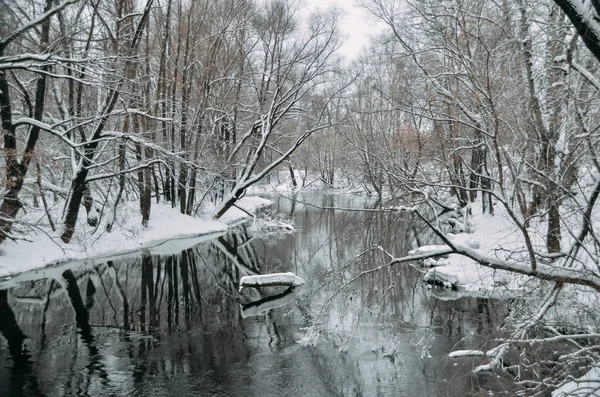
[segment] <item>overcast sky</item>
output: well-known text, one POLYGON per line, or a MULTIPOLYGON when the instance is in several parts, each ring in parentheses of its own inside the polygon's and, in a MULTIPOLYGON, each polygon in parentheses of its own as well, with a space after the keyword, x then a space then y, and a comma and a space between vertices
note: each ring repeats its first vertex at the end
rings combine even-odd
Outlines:
POLYGON ((320 8, 325 8, 334 5, 346 11, 341 27, 342 33, 348 37, 340 50, 347 58, 351 59, 355 58, 363 47, 368 41, 370 35, 380 30, 380 28, 375 28, 378 24, 370 17, 367 11, 355 5, 355 0, 305 0, 309 10, 320 8))

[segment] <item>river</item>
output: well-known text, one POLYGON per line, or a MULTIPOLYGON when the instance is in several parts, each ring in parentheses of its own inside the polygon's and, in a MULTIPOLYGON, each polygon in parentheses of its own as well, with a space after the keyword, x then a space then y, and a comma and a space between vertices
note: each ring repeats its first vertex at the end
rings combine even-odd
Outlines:
POLYGON ((448 352, 457 349, 486 349, 494 346, 493 338, 506 315, 506 304, 502 301, 463 297, 457 299, 450 293, 423 285, 421 272, 407 264, 367 272, 389 261, 388 253, 372 247, 379 246, 399 257, 428 237, 419 223, 404 214, 383 214, 328 209, 329 207, 362 208, 370 204, 364 199, 343 195, 307 194, 292 199, 275 197, 274 212, 294 221, 295 232, 268 231, 250 222, 230 233, 178 251, 176 242, 166 244, 164 254, 135 253, 116 259, 62 266, 55 271, 40 271, 21 283, 0 284, 0 396, 247 396, 476 396, 507 387, 510 383, 491 375, 474 375, 471 370, 486 359, 447 359, 448 352), (238 291, 239 277, 246 274, 292 271, 307 281, 305 285, 292 291, 279 288, 238 291))

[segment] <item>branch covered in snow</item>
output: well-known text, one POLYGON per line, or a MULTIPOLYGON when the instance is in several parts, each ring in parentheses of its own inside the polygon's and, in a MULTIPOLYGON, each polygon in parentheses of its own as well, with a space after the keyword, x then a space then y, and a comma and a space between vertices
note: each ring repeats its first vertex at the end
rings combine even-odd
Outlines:
POLYGON ((578 285, 588 286, 600 292, 600 277, 594 273, 585 269, 567 268, 561 266, 538 263, 536 272, 531 270, 531 265, 527 262, 519 262, 508 259, 501 259, 466 246, 458 244, 451 244, 447 246, 442 245, 438 246, 426 246, 424 252, 417 250, 411 251, 413 254, 400 258, 393 259, 393 263, 400 263, 420 259, 451 254, 457 254, 465 256, 475 261, 481 265, 494 269, 504 270, 537 278, 543 280, 578 285))
POLYGON ((591 7, 594 1, 572 0, 553 0, 560 7, 570 20, 573 25, 576 29, 585 45, 600 62, 600 25, 597 19, 599 16, 595 11, 595 7, 591 7))
POLYGON ((63 9, 68 6, 77 2, 79 0, 66 0, 38 17, 30 21, 14 30, 11 34, 0 39, 0 48, 4 48, 13 40, 26 31, 42 23, 49 18, 58 13, 63 9))

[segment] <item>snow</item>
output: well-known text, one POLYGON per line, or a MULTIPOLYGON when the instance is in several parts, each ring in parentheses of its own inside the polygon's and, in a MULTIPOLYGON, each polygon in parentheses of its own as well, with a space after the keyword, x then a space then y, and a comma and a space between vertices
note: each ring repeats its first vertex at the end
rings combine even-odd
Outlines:
MULTIPOLYGON (((43 188, 48 190, 67 195, 68 193, 69 195, 69 190, 67 189, 51 183, 45 180, 41 181, 43 188)), ((37 185, 37 180, 34 178, 25 178, 24 184, 34 185, 37 185)))
POLYGON ((450 264, 448 260, 444 258, 436 259, 432 258, 429 258, 425 259, 424 264, 427 267, 448 266, 450 264))
POLYGON ((590 2, 587 2, 579 0, 569 0, 568 3, 572 6, 576 13, 580 15, 584 22, 586 26, 586 28, 593 32, 593 35, 600 36, 600 26, 596 20, 596 16, 594 12, 594 8, 589 5, 594 3, 590 2))
POLYGON ((80 222, 77 226, 75 235, 70 244, 63 243, 60 238, 61 228, 55 232, 43 232, 41 228, 34 228, 28 237, 30 241, 20 240, 6 240, 0 249, 0 278, 9 278, 19 273, 72 261, 86 261, 92 259, 104 259, 144 249, 157 254, 170 253, 192 247, 204 239, 223 234, 231 227, 249 217, 259 208, 269 205, 271 201, 257 197, 244 197, 236 204, 245 211, 233 207, 219 221, 199 219, 179 213, 178 209, 166 204, 153 204, 150 220, 147 228, 142 226, 138 202, 125 203, 120 206, 117 221, 112 232, 105 232, 105 223, 101 222, 98 228, 90 227, 85 223, 86 215, 83 209, 80 213, 80 222))
POLYGON ((240 291, 245 287, 277 286, 299 286, 305 283, 305 281, 291 272, 285 273, 274 273, 261 275, 243 276, 240 280, 240 291))
POLYGON ((552 394, 553 397, 568 397, 600 396, 600 367, 594 367, 584 375, 574 380, 568 382, 556 390, 552 394))
POLYGON ((473 373, 486 372, 492 372, 496 369, 503 367, 502 358, 504 354, 508 348, 506 344, 502 344, 486 353, 487 356, 493 358, 490 362, 486 364, 482 364, 478 366, 473 369, 473 373))
MULTIPOLYGON (((425 280, 436 282, 466 292, 475 296, 498 296, 499 290, 503 296, 519 295, 535 287, 525 283, 534 283, 540 279, 553 280, 559 278, 578 284, 600 285, 600 278, 596 272, 596 261, 593 255, 579 255, 577 261, 557 262, 538 260, 535 275, 531 274, 531 261, 526 247, 524 235, 501 205, 495 206, 495 215, 482 214, 478 204, 473 204, 472 209, 472 234, 447 234, 450 242, 460 254, 454 253, 444 245, 434 245, 421 247, 408 253, 413 256, 422 252, 429 257, 434 257, 435 261, 428 261, 427 266, 435 266, 426 273, 425 280), (441 255, 447 256, 447 260, 439 261, 441 255)), ((575 196, 580 203, 563 205, 561 220, 564 226, 561 244, 565 253, 570 252, 581 227, 581 218, 575 214, 580 214, 585 207, 586 193, 575 196)), ((545 253, 546 223, 543 218, 531 219, 527 232, 534 251, 545 253)), ((599 223, 600 215, 596 210, 592 216, 595 229, 599 223)), ((592 179, 594 187, 598 183, 592 179)))
POLYGON ((576 70, 590 83, 598 90, 600 90, 600 80, 599 80, 591 73, 584 67, 575 62, 571 62, 571 66, 576 70))
POLYGON ((220 220, 225 222, 229 224, 236 224, 242 221, 245 221, 249 216, 248 212, 253 213, 257 209, 267 206, 271 205, 271 201, 267 199, 256 196, 250 197, 244 197, 237 202, 235 206, 229 209, 220 219, 220 220), (236 206, 243 208, 236 208, 236 206))
POLYGON ((451 358, 470 357, 477 356, 481 357, 485 356, 485 352, 478 350, 457 350, 450 353, 449 352, 449 357, 451 358))
POLYGON ((449 353, 448 358, 474 357, 485 357, 496 358, 503 353, 503 350, 506 349, 506 344, 502 344, 498 346, 485 352, 478 350, 456 350, 449 353))
POLYGON ((422 246, 410 251, 409 252, 410 255, 414 255, 433 252, 446 250, 448 247, 445 245, 424 245, 426 246, 422 246))
MULTIPOLYGON (((505 271, 492 269, 481 265, 471 259, 459 254, 451 254, 444 258, 438 258, 426 262, 426 265, 432 267, 424 276, 425 281, 436 282, 448 287, 453 287, 479 296, 493 293, 499 289, 508 290, 515 292, 519 291, 521 284, 529 278, 505 271)), ((473 214, 472 222, 475 231, 472 235, 468 233, 448 234, 449 241, 454 244, 477 252, 488 259, 507 260, 513 260, 518 263, 518 259, 521 254, 525 254, 521 235, 506 214, 503 214, 500 208, 496 207, 496 215, 481 214, 480 206, 473 205, 471 209, 473 214)), ((427 245, 408 252, 410 255, 448 250, 446 245, 427 245)))

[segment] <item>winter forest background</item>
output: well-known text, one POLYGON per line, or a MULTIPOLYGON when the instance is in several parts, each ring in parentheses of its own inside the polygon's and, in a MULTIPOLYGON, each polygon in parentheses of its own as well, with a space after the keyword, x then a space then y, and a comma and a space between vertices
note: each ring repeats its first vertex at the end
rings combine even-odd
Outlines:
POLYGON ((308 15, 300 2, 277 0, 153 0, 143 1, 123 0, 0 0, 0 107, 2 143, 0 170, 3 186, 0 208, 0 245, 27 239, 41 230, 67 244, 82 231, 92 240, 95 232, 112 233, 125 212, 139 212, 142 226, 149 224, 156 204, 167 203, 190 216, 218 219, 253 187, 277 184, 286 179, 296 191, 311 184, 355 190, 377 197, 379 211, 407 211, 422 219, 444 244, 392 260, 395 264, 453 253, 472 259, 483 266, 525 276, 536 304, 524 303, 507 326, 511 336, 491 355, 493 363, 512 354, 519 363, 515 383, 540 394, 574 376, 579 376, 598 362, 600 267, 599 211, 596 204, 600 189, 600 4, 595 0, 455 0, 433 1, 366 0, 360 4, 385 28, 353 62, 339 56, 341 11, 334 8, 308 15), (490 216, 502 216, 518 234, 519 246, 493 258, 453 239, 431 214, 476 210, 490 216), (560 344, 561 356, 540 354, 540 344, 560 344))

